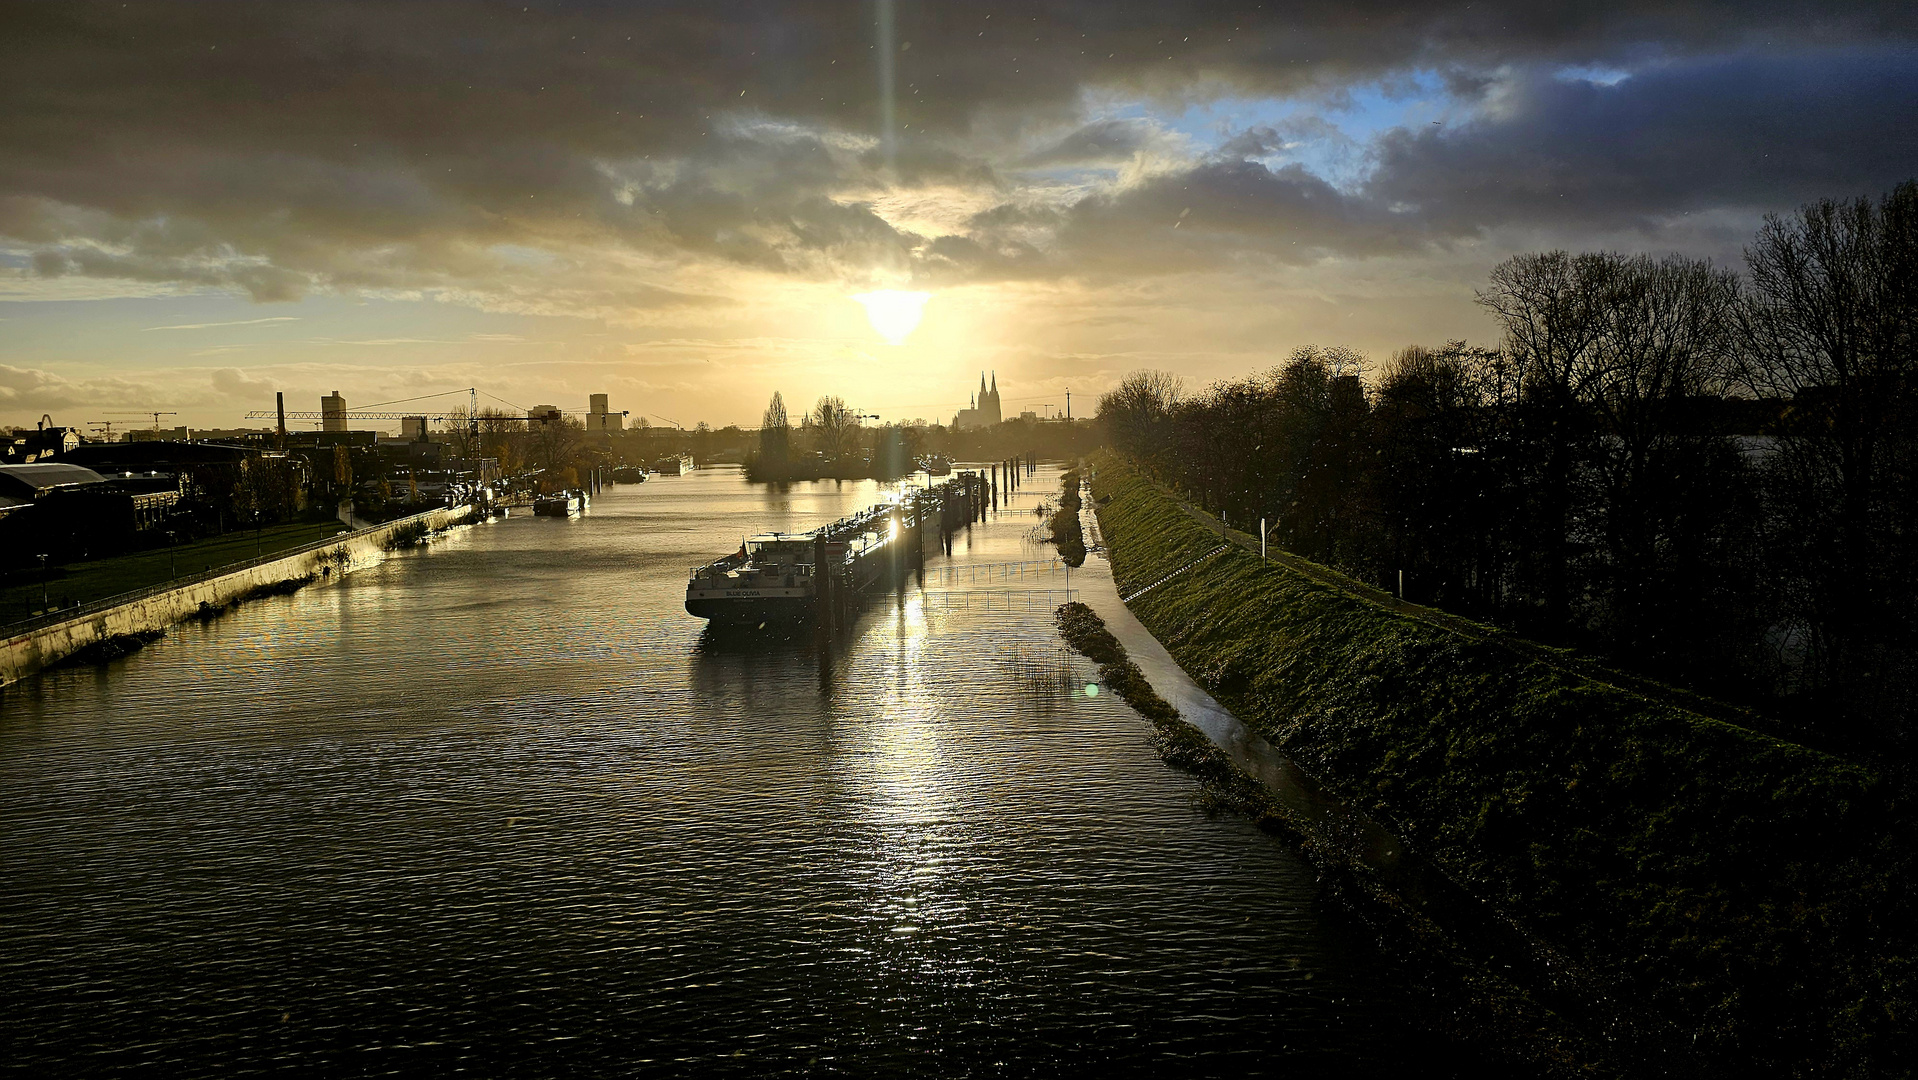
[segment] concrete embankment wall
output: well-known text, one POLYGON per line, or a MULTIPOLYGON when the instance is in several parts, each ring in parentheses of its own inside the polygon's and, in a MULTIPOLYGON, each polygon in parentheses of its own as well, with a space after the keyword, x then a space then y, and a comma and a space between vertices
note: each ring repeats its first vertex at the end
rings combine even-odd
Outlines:
POLYGON ((470 506, 434 510, 340 536, 331 542, 228 572, 199 577, 176 588, 155 591, 103 610, 91 611, 68 620, 36 627, 8 638, 0 649, 0 687, 15 682, 82 650, 114 637, 162 630, 207 608, 222 608, 256 589, 307 578, 325 582, 384 559, 388 543, 399 533, 424 526, 433 532, 467 521, 473 512, 470 506))
MULTIPOLYGON (((1565 1064, 1576 1075, 1909 1075, 1914 991, 1910 838, 1882 779, 1871 770, 1590 678, 1482 638, 1389 611, 1359 595, 1233 547, 1164 582, 1128 606, 1207 691, 1349 803, 1365 811, 1523 934, 1537 956, 1522 989, 1583 1033, 1604 1061, 1565 1064)), ((1160 579, 1220 546, 1218 539, 1122 457, 1097 458, 1089 494, 1123 595, 1160 579)))

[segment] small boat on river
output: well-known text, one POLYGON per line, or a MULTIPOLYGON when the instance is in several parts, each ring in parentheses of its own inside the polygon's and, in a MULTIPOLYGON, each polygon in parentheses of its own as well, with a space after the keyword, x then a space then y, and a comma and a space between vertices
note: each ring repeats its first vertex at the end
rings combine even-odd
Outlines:
POLYGON ((693 456, 688 452, 660 458, 651 465, 651 472, 662 475, 680 475, 694 471, 695 463, 693 456))
POLYGON ((612 482, 620 484, 636 484, 645 482, 648 475, 646 470, 640 466, 622 465, 614 468, 610 475, 612 482))
POLYGON ((534 501, 533 508, 535 516, 569 517, 578 515, 582 510, 581 497, 575 492, 567 491, 537 497, 534 501))

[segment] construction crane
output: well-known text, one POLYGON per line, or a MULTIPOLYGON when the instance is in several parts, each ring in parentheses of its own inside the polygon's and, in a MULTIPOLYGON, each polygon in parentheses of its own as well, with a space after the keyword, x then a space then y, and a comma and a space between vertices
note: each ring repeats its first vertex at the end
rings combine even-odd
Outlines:
POLYGON ((111 442, 113 421, 93 421, 88 423, 88 426, 96 430, 96 432, 102 436, 105 441, 111 442))
POLYGON ((111 411, 105 415, 133 416, 151 416, 153 420, 153 430, 158 430, 160 426, 160 418, 164 416, 178 416, 176 411, 143 410, 141 411, 111 411))
MULTIPOLYGON (((462 416, 468 420, 470 429, 477 434, 479 419, 476 388, 464 388, 469 397, 468 407, 464 414, 448 408, 402 412, 377 412, 366 410, 347 410, 339 414, 332 414, 321 411, 287 410, 254 410, 246 414, 247 419, 311 420, 324 420, 338 417, 351 420, 390 420, 416 417, 443 422, 450 418, 462 416)), ((447 394, 462 392, 450 390, 447 394)))

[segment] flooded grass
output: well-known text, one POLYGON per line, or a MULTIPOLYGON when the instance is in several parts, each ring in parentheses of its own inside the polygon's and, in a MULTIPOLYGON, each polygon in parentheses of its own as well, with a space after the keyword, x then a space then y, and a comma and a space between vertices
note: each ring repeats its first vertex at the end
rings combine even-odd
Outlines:
POLYGON ((1298 831, 1257 780, 1245 773, 1155 690, 1094 610, 1075 600, 1059 606, 1053 618, 1071 647, 1098 665, 1102 684, 1153 724, 1151 743, 1165 763, 1194 775, 1202 783, 1194 802, 1210 816, 1229 811, 1244 815, 1269 830, 1295 835, 1298 831))

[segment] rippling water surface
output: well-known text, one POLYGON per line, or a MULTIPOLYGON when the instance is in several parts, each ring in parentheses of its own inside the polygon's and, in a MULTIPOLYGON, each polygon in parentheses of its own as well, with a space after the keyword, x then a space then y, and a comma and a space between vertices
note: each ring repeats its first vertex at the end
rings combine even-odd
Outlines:
MULTIPOLYGON (((960 535, 920 588, 875 604, 836 645, 711 641, 681 607, 686 570, 765 528, 802 529, 881 498, 873 483, 751 487, 727 469, 608 490, 581 520, 516 518, 473 528, 330 586, 251 604, 106 667, 55 671, 0 695, 0 1067, 33 1074, 239 1075, 299 1069, 370 1075, 427 1071, 530 1076, 848 1074, 1432 1075, 1433 1064, 1399 1022, 1401 999, 1362 944, 1315 903, 1312 873, 1279 842, 1232 818, 1209 820, 1192 807, 1193 782, 1161 765, 1144 742, 1147 725, 1120 702, 1083 693, 1092 666, 1064 653, 1047 617, 1068 586, 1063 575, 977 569, 1049 555, 1029 538, 1037 496, 1057 485, 1045 470, 1005 513, 960 535)), ((1069 586, 1111 589, 1096 559, 1069 586)))

